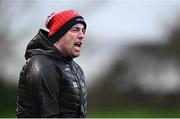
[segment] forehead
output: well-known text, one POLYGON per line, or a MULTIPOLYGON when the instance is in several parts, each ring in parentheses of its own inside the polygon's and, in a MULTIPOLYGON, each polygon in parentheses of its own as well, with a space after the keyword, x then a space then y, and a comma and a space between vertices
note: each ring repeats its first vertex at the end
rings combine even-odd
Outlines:
POLYGON ((80 23, 78 23, 72 26, 73 29, 74 27, 77 28, 84 29, 84 25, 80 23))

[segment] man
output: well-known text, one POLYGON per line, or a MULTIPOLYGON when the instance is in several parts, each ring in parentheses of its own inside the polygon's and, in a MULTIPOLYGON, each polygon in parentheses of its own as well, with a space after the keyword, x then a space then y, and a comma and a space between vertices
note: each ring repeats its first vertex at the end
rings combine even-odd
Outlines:
POLYGON ((79 65, 74 62, 72 58, 78 57, 80 54, 81 47, 83 43, 86 29, 86 24, 82 16, 81 16, 72 10, 64 10, 66 11, 58 12, 54 13, 49 16, 46 22, 46 26, 50 32, 40 29, 37 35, 32 39, 28 45, 26 50, 25 57, 27 61, 25 65, 24 65, 20 74, 18 92, 17 91, 16 115, 18 118, 27 117, 58 117, 65 118, 63 117, 73 118, 77 117, 80 118, 86 116, 87 108, 87 94, 85 86, 84 75, 82 70, 79 65))

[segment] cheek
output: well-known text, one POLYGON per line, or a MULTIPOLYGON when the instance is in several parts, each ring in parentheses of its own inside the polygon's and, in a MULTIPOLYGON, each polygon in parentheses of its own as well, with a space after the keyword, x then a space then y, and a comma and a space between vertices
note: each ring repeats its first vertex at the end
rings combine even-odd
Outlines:
POLYGON ((62 41, 63 43, 63 47, 68 48, 72 48, 74 44, 75 39, 75 35, 71 34, 68 34, 67 36, 66 34, 62 40, 64 41, 62 41))
POLYGON ((73 46, 74 42, 74 37, 71 36, 70 35, 66 41, 66 44, 69 46, 73 46))

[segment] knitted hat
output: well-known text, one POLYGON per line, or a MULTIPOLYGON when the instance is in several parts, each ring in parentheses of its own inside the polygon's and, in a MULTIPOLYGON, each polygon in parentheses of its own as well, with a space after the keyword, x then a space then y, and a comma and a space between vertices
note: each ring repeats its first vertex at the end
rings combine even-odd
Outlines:
POLYGON ((83 24, 85 29, 86 29, 86 24, 83 17, 78 14, 73 10, 64 10, 66 11, 56 12, 52 13, 50 16, 49 15, 46 21, 46 24, 45 24, 48 29, 49 29, 49 33, 48 36, 49 36, 49 40, 53 43, 60 39, 72 26, 78 23, 79 23, 83 24))

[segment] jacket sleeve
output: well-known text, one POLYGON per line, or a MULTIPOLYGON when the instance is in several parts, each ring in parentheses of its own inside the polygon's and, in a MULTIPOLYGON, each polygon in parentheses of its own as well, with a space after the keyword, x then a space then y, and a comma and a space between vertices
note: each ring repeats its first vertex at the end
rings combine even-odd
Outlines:
POLYGON ((59 104, 60 82, 59 83, 60 78, 59 74, 57 74, 55 67, 52 65, 47 64, 49 63, 43 63, 34 62, 29 69, 29 71, 27 74, 27 78, 28 84, 27 82, 30 91, 35 101, 37 106, 37 110, 39 111, 40 117, 45 117, 43 118, 50 117, 58 117, 59 115, 59 104))

